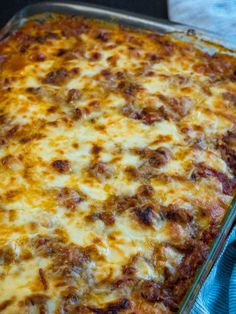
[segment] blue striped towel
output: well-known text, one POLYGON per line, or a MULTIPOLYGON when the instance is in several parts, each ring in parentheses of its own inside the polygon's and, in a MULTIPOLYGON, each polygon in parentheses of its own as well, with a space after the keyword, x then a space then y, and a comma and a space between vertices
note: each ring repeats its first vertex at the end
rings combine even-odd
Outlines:
POLYGON ((223 251, 220 257, 217 262, 212 269, 199 294, 191 312, 191 314, 236 314, 236 228, 235 226, 227 240, 223 251))

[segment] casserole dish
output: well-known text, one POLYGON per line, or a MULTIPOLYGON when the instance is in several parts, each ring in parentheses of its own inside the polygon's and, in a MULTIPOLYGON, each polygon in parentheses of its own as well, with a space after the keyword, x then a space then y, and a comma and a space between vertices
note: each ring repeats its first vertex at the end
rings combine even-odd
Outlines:
MULTIPOLYGON (((38 26, 53 17, 53 13, 65 13, 99 19, 133 27, 140 29, 154 30, 162 34, 171 32, 172 36, 191 43, 198 48, 212 54, 218 51, 226 53, 224 54, 234 55, 234 46, 229 43, 225 43, 217 35, 212 34, 208 34, 202 31, 190 31, 186 26, 174 24, 164 21, 156 21, 153 19, 141 17, 137 15, 128 15, 123 12, 79 4, 67 3, 52 3, 54 2, 34 5, 27 7, 15 15, 1 31, 1 37, 3 44, 18 30, 29 22, 37 21, 38 26), (225 44, 230 48, 225 48, 225 44)), ((220 253, 226 238, 235 219, 235 201, 233 201, 225 216, 217 237, 212 246, 206 261, 198 272, 192 285, 189 289, 179 309, 179 313, 189 313, 190 310, 199 290, 211 268, 220 253)), ((67 208, 73 209, 78 206, 71 203, 71 198, 79 203, 86 199, 85 190, 78 195, 78 191, 65 189, 58 192, 57 196, 61 205, 67 208)), ((70 173, 70 166, 67 160, 59 160, 52 161, 52 168, 59 173, 70 173)), ((43 82, 46 84, 52 84, 58 85, 60 83, 51 71, 43 82)), ((44 286, 45 290, 49 290, 41 267, 39 274, 44 286)), ((74 91, 70 95, 70 103, 81 97, 74 91)), ((125 309, 129 302, 125 299, 119 304, 120 310, 125 309)), ((8 130, 9 138, 19 132, 17 128, 8 130)), ((117 313, 117 309, 111 304, 105 311, 117 313)), ((143 213, 136 209, 131 209, 137 217, 143 217, 143 213)), ((12 158, 1 161, 4 165, 15 162, 12 158)), ((33 85, 27 92, 34 93, 40 93, 33 85)), ((80 251, 75 253, 82 254, 81 259, 83 262, 87 262, 87 252, 84 256, 80 251)), ((22 144, 28 143, 28 138, 19 138, 22 144)), ((45 56, 38 54, 39 62, 44 61, 45 56)), ((207 176, 213 176, 214 171, 208 169, 207 176)), ((60 70, 60 76, 67 77, 67 72, 63 70, 63 74, 60 70)), ((91 309, 96 313, 103 313, 101 309, 91 309)), ((149 225, 149 218, 145 217, 144 224, 149 225)), ((54 250, 55 243, 48 248, 50 252, 54 250)), ((18 69, 17 61, 16 60, 12 70, 18 69)), ((60 55, 67 53, 60 47, 60 55)), ((73 75, 77 75, 79 70, 74 69, 73 75)), ((94 219, 101 219, 101 215, 92 218, 94 219)), ((83 114, 77 110, 77 117, 83 114)), ((44 239, 45 244, 51 241, 48 239, 44 239)), ((152 291, 148 290, 147 300, 152 291)), ((31 304, 38 303, 34 300, 30 300, 31 304)), ((135 152, 143 157, 143 152, 135 152)), ((37 140, 44 137, 41 133, 37 140)), ((111 76, 107 71, 104 76, 111 76)), ((50 36, 56 38, 56 35, 52 33, 50 36)), ((42 241, 41 241, 35 246, 40 246, 42 241)), ((25 47, 21 48, 23 54, 25 47)), ((121 86, 122 93, 125 90, 121 86)), ((99 172, 102 169, 95 169, 99 172)), ((161 101, 166 101, 163 97, 161 101)), ((153 211, 149 207, 149 212, 153 211)), ((109 220, 107 216, 104 220, 109 220)), ((165 152, 160 153, 169 155, 165 152)), ((99 147, 93 150, 99 150, 99 147)), ((54 109, 51 108, 52 114, 54 109)), ((92 104, 96 107, 96 103, 92 104)), ((139 117, 137 120, 143 119, 139 117)), ((91 171, 95 171, 94 167, 91 171)), ((118 198, 115 202, 119 202, 118 198)), ((11 89, 11 86, 6 87, 11 89)), ((223 178, 221 173, 220 178, 223 178)), ((166 159, 171 158, 167 156, 166 159)), ((61 246, 59 249, 61 253, 61 246)), ((149 154, 150 152, 144 154, 149 154)))

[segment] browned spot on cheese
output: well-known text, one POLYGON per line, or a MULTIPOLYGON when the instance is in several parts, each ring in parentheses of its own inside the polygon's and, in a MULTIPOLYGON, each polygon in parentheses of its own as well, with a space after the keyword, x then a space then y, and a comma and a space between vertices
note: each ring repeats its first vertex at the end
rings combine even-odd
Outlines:
POLYGON ((137 189, 137 194, 142 196, 145 197, 149 197, 153 196, 154 192, 154 190, 152 186, 147 184, 139 186, 138 191, 137 189))
POLYGON ((16 133, 19 129, 19 125, 16 125, 14 126, 7 131, 6 136, 8 138, 12 138, 16 133))
POLYGON ((31 55, 30 59, 33 61, 40 62, 44 61, 46 59, 46 55, 44 53, 40 52, 38 52, 38 53, 31 55))
POLYGON ((56 85, 64 82, 68 79, 69 75, 69 73, 67 69, 65 68, 60 68, 54 71, 49 72, 44 79, 43 82, 49 84, 54 84, 56 85))
POLYGON ((156 168, 160 167, 164 165, 169 161, 172 156, 172 154, 170 150, 166 147, 158 147, 157 149, 153 150, 146 148, 140 149, 142 148, 136 149, 134 149, 134 152, 139 155, 140 155, 141 158, 147 161, 150 166, 156 168))
POLYGON ((138 221, 147 226, 150 226, 152 224, 153 210, 152 206, 148 205, 146 205, 142 207, 138 207, 134 209, 134 212, 138 219, 138 221))
POLYGON ((124 299, 118 300, 107 305, 106 307, 102 308, 96 308, 90 307, 91 311, 98 314, 103 314, 112 313, 117 314, 121 312, 130 308, 131 307, 131 303, 130 302, 127 298, 122 298, 124 299))
POLYGON ((109 33, 105 30, 100 29, 102 30, 98 30, 98 32, 96 36, 96 38, 102 41, 103 42, 107 42, 110 38, 110 37, 109 33))
POLYGON ((100 60, 102 56, 101 53, 97 52, 94 52, 91 54, 90 61, 96 61, 100 60))
POLYGON ((88 216, 87 219, 90 221, 96 221, 98 219, 102 220, 105 224, 106 225, 113 225, 115 222, 115 214, 113 212, 109 211, 104 211, 100 213, 96 213, 88 216))
POLYGON ((0 303, 0 312, 2 312, 6 310, 14 301, 15 298, 11 298, 7 300, 0 303))
POLYGON ((161 209, 161 214, 167 219, 175 221, 182 223, 190 223, 193 219, 191 212, 183 208, 178 208, 180 207, 170 204, 172 205, 170 205, 166 207, 162 206, 161 209))
POLYGON ((105 178, 107 179, 111 177, 111 169, 110 169, 108 164, 104 162, 96 162, 92 164, 89 169, 89 173, 93 176, 98 178, 99 179, 105 178))
POLYGON ((48 113, 55 113, 57 111, 58 107, 56 106, 50 106, 47 110, 48 113))
POLYGON ((236 93, 230 92, 224 92, 222 95, 223 99, 224 99, 230 102, 231 103, 233 104, 231 105, 236 105, 236 93))
POLYGON ((218 144, 222 157, 230 168, 235 177, 236 173, 236 134, 233 132, 227 132, 227 134, 223 136, 222 141, 222 143, 218 144))
POLYGON ((95 144, 95 146, 94 144, 91 150, 91 152, 95 155, 100 154, 98 153, 102 151, 102 147, 99 146, 95 144))
POLYGON ((81 109, 80 108, 76 108, 73 112, 73 118, 76 120, 82 119, 81 118, 83 114, 81 109))
POLYGON ((68 91, 67 100, 68 102, 72 102, 79 99, 81 96, 81 92, 77 89, 71 89, 68 91))
POLYGON ((49 298, 45 295, 41 294, 34 294, 26 297, 24 302, 30 312, 30 309, 35 308, 40 312, 38 313, 47 313, 48 309, 47 303, 48 299, 49 298))
POLYGON ((16 157, 10 154, 1 158, 1 162, 4 167, 9 167, 16 161, 16 157))
POLYGON ((63 174, 65 173, 69 173, 71 168, 70 167, 70 162, 67 160, 56 160, 52 162, 51 165, 53 168, 54 169, 58 172, 63 174))
POLYGON ((76 190, 67 187, 63 187, 65 188, 60 189, 57 195, 58 200, 60 204, 64 206, 68 209, 75 210, 79 203, 83 201, 84 198, 81 195, 82 193, 76 190))
POLYGON ((156 282, 149 280, 151 281, 145 281, 142 283, 141 290, 141 297, 142 297, 146 300, 150 302, 157 302, 161 300, 162 296, 161 295, 161 291, 160 286, 158 283, 154 283, 156 282))
POLYGON ((46 290, 48 289, 48 283, 47 283, 44 271, 42 268, 39 268, 39 276, 41 281, 45 291, 46 290))
POLYGON ((214 177, 218 179, 222 184, 222 189, 224 194, 232 194, 233 191, 236 185, 236 183, 235 179, 230 179, 227 175, 220 171, 214 169, 210 167, 203 163, 200 163, 196 165, 196 168, 193 174, 192 173, 192 178, 194 178, 198 176, 207 178, 208 177, 214 177))

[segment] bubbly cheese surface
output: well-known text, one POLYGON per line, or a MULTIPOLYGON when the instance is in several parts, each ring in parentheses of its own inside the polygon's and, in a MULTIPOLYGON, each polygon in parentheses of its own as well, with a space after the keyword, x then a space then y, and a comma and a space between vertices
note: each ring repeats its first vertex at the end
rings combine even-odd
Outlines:
POLYGON ((0 313, 50 313, 96 313, 100 314, 139 313, 169 313, 176 312, 198 269, 204 261, 232 200, 235 189, 236 161, 236 58, 222 54, 210 55, 195 48, 193 44, 180 41, 172 36, 125 28, 120 26, 78 17, 56 15, 41 23, 34 21, 28 22, 16 33, 0 42, 0 292, 0 313))

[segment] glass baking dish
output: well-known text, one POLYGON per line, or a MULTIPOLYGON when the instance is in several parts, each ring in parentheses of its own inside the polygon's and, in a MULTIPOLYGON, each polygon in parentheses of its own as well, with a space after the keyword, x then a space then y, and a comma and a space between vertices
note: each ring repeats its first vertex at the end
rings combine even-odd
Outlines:
MULTIPOLYGON (((194 45, 203 50, 213 53, 218 51, 230 54, 236 55, 236 43, 231 43, 214 33, 204 31, 200 29, 193 29, 186 25, 178 24, 165 20, 156 19, 126 12, 106 8, 101 6, 97 6, 80 3, 66 2, 45 2, 27 6, 23 9, 14 15, 11 19, 0 31, 0 40, 2 40, 10 35, 27 21, 33 19, 39 20, 47 18, 53 13, 66 13, 75 14, 87 17, 95 18, 104 20, 142 29, 147 29, 156 31, 159 33, 165 33, 169 32, 185 41, 191 41, 194 45)), ((208 258, 198 271, 194 281, 185 296, 180 307, 179 313, 189 313, 197 297, 199 291, 215 262, 220 255, 226 239, 236 218, 236 196, 232 202, 230 207, 226 214, 222 223, 220 231, 216 239, 212 245, 208 258)))

